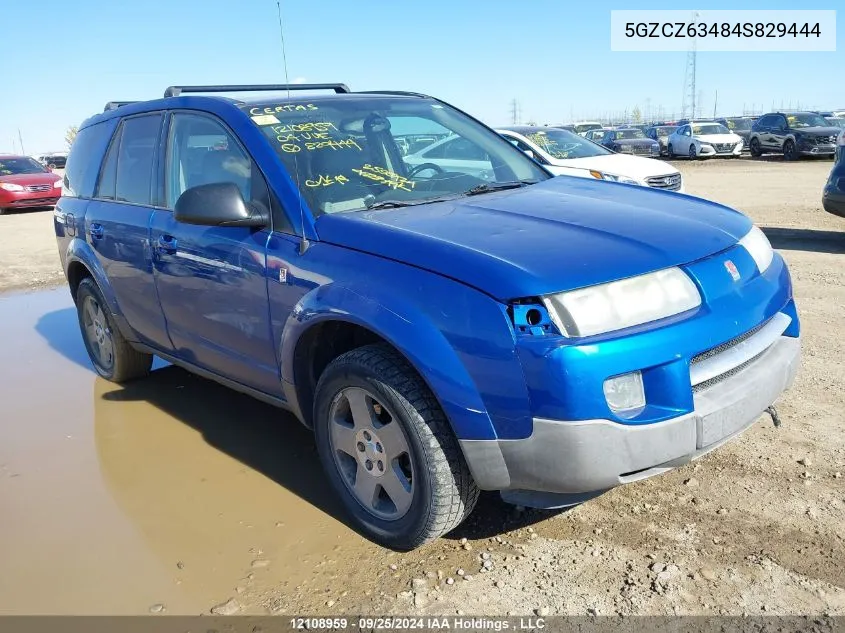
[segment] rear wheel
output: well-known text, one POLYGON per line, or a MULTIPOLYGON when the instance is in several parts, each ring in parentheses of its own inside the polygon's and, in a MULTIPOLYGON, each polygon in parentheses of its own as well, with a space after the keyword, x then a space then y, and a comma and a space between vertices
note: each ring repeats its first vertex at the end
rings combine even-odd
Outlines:
POLYGON ((147 375, 152 365, 152 355, 139 352, 130 346, 118 330, 101 292, 92 278, 88 277, 82 280, 77 288, 76 301, 79 323, 86 349, 97 373, 102 377, 113 382, 124 382, 147 375))
POLYGON ((438 403, 422 379, 400 354, 387 345, 377 344, 355 349, 338 357, 323 372, 316 389, 314 426, 319 454, 330 481, 356 525, 367 537, 385 546, 400 550, 411 550, 437 538, 458 526, 474 508, 479 492, 471 476, 457 441, 438 403))

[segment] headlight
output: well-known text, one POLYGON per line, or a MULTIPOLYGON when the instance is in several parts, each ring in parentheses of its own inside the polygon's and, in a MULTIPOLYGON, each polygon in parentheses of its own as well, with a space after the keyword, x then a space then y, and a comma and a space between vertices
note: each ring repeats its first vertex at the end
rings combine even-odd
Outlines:
POLYGON ((9 191, 17 192, 18 191, 24 191, 24 187, 20 185, 13 183, 0 183, 0 188, 9 191))
POLYGON ((633 184, 637 185, 642 184, 638 181, 627 177, 594 170, 590 170, 590 173, 594 178, 604 180, 629 184, 633 184))
POLYGON ((679 268, 671 268, 631 278, 548 296, 542 299, 553 322, 565 336, 580 337, 615 331, 675 315, 697 307, 701 304, 701 296, 691 279, 679 268))
POLYGON ((754 260, 760 273, 763 273, 771 264, 774 255, 772 247, 767 237, 759 227, 753 226, 751 230, 741 239, 739 240, 739 244, 744 247, 754 260))
POLYGON ((53 187, 61 189, 63 185, 63 181, 64 180, 60 179, 56 181, 55 180, 53 187))

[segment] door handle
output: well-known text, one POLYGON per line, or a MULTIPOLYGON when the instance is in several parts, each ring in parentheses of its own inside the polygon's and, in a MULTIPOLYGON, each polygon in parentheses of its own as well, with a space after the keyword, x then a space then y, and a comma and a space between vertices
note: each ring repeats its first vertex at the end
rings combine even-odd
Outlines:
POLYGON ((89 232, 90 236, 94 239, 101 239, 104 234, 104 227, 97 223, 92 223, 89 228, 89 232))
POLYGON ((163 234, 158 237, 157 244, 158 251, 162 253, 172 254, 176 252, 177 248, 177 239, 170 235, 163 234))

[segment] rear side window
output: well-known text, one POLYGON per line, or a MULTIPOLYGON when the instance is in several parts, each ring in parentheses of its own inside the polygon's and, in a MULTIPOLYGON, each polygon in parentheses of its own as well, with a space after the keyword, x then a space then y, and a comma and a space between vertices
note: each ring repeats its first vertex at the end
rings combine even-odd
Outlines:
POLYGON ((153 114, 124 119, 112 142, 103 168, 98 191, 98 197, 136 204, 151 205, 151 190, 153 175, 153 166, 157 148, 162 118, 162 114, 153 114))
POLYGON ((74 141, 65 165, 64 188, 63 194, 67 197, 74 197, 89 198, 93 196, 94 188, 104 152, 113 128, 113 122, 109 121, 86 127, 79 131, 74 141))

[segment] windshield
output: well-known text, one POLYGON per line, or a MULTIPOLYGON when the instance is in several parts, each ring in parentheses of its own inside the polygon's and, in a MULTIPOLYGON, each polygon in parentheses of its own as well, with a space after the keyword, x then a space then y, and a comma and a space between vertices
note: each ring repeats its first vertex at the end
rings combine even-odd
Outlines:
POLYGON ((23 174, 47 173, 47 170, 43 166, 33 159, 26 157, 16 157, 14 158, 0 158, 0 176, 23 174))
POLYGON ((565 130, 543 129, 524 133, 525 137, 554 158, 559 159, 570 159, 583 158, 613 154, 610 151, 574 133, 565 130))
POLYGON ((720 124, 714 124, 708 124, 692 125, 693 135, 706 135, 729 134, 730 132, 726 127, 720 124))
POLYGON ((601 124, 597 123, 587 123, 583 124, 576 124, 574 127, 575 131, 580 134, 591 130, 598 129, 602 128, 601 124))
POLYGON ((615 140, 636 139, 641 139, 646 138, 644 132, 640 129, 628 129, 615 131, 614 130, 612 138, 615 140))
POLYGON ((341 98, 316 98, 310 102, 293 101, 241 106, 270 141, 315 216, 327 213, 364 210, 380 203, 405 205, 464 195, 474 192, 491 190, 506 183, 536 182, 552 177, 532 160, 494 132, 447 106, 430 99, 365 95, 345 95, 341 98))
POLYGON ((833 117, 835 118, 830 118, 826 119, 830 126, 837 127, 845 129, 845 118, 837 118, 833 117))
POLYGON ((727 122, 728 128, 733 131, 750 131, 752 123, 750 119, 728 119, 727 122))
POLYGON ((829 127, 829 126, 825 119, 819 115, 815 114, 802 114, 788 115, 787 119, 791 128, 822 127, 829 127))

